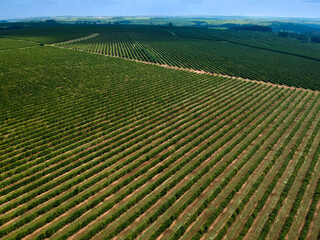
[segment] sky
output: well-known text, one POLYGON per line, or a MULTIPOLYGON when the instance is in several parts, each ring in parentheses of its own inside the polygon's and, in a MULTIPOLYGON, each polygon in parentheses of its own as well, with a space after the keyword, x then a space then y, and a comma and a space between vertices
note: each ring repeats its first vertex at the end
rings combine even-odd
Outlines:
POLYGON ((320 0, 156 0, 62 0, 0 0, 0 19, 25 18, 30 17, 53 16, 191 16, 197 16, 201 15, 210 16, 258 16, 281 17, 297 17, 320 18, 320 0))

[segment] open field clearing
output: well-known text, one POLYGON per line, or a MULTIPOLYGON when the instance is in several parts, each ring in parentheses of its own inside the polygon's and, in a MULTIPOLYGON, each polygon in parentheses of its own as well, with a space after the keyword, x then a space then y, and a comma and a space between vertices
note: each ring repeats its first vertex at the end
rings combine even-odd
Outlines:
MULTIPOLYGON (((170 69, 79 51, 72 51, 50 46, 0 52, 0 239, 204 239, 316 239, 319 233, 320 160, 320 95, 318 91, 309 91, 250 81, 170 69)), ((163 53, 161 43, 149 43, 143 33, 123 32, 106 33, 92 32, 85 36, 75 33, 80 39, 71 41, 67 37, 57 36, 65 41, 60 46, 75 49, 173 66, 203 70, 201 63, 191 60, 182 61, 179 55, 163 53)), ((174 34, 166 33, 169 37, 174 38, 174 34)))

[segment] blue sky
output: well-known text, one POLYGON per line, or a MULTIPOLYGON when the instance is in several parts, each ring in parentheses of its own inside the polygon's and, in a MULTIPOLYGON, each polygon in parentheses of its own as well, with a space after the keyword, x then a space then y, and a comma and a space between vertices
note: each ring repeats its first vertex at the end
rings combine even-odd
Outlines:
POLYGON ((0 0, 0 19, 20 18, 44 16, 60 16, 64 15, 87 16, 107 16, 160 15, 175 15, 207 15, 212 16, 216 15, 233 16, 260 16, 283 17, 301 17, 320 18, 320 0, 196 0, 109 0, 0 0))

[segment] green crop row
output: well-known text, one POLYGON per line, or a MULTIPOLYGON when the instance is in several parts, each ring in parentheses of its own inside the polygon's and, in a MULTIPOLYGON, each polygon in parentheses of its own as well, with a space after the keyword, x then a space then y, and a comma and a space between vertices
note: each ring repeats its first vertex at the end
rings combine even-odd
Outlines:
MULTIPOLYGON (((242 160, 239 166, 227 177, 225 179, 221 185, 211 194, 209 198, 206 199, 194 214, 190 217, 186 223, 178 228, 172 238, 177 240, 185 232, 189 225, 191 225, 196 219, 208 206, 214 199, 237 173, 241 168, 254 154, 257 150, 261 147, 262 143, 256 145, 254 149, 242 160)), ((211 217, 207 220, 205 224, 201 229, 201 234, 200 236, 204 233, 219 214, 219 212, 223 210, 224 207, 219 207, 211 217)), ((245 149, 246 149, 251 142, 262 132, 255 132, 254 136, 249 140, 245 142, 245 143, 229 161, 234 161, 239 154, 245 149)), ((268 133, 262 141, 264 142, 277 128, 279 124, 273 127, 268 133)), ((274 108, 268 111, 269 115, 279 107, 284 102, 279 102, 274 108)), ((226 197, 224 204, 228 203, 232 199, 231 196, 236 193, 236 190, 231 193, 230 197, 226 197)), ((269 124, 276 119, 277 115, 276 114, 265 124, 269 124)), ((251 131, 257 126, 263 122, 263 119, 262 119, 254 125, 251 131)), ((291 102, 287 102, 286 104, 281 107, 281 109, 285 109, 291 102)), ((251 174, 246 174, 244 178, 249 177, 251 174)), ((242 180, 236 187, 240 187, 239 184, 244 183, 242 180)), ((262 159, 261 157, 260 161, 257 161, 256 164, 259 164, 262 159)), ((263 128, 258 131, 261 131, 265 128, 263 128)), ((285 117, 290 113, 289 111, 285 117)), ((243 137, 247 136, 245 133, 243 137)))
MULTIPOLYGON (((180 148, 187 143, 191 141, 189 140, 184 140, 185 143, 180 145, 176 145, 175 149, 171 150, 170 152, 166 152, 164 156, 159 159, 157 159, 157 162, 161 161, 163 159, 167 156, 168 156, 178 149, 180 148)), ((186 149, 172 160, 169 162, 171 162, 168 166, 172 163, 179 159, 179 156, 181 156, 191 150, 188 148, 186 149)), ((194 130, 190 130, 183 135, 182 138, 187 136, 190 135, 191 132, 194 132, 194 130)), ((110 206, 106 206, 108 207, 102 211, 99 215, 106 211, 110 206)), ((168 146, 170 146, 174 144, 174 142, 170 142, 169 141, 168 146)), ((126 194, 130 194, 130 191, 132 191, 136 188, 131 188, 129 192, 126 194)), ((82 225, 88 224, 90 222, 82 222, 82 225)), ((201 132, 199 133, 197 133, 197 135, 191 137, 193 138, 197 137, 201 132)), ((155 151, 153 155, 155 156, 159 153, 155 151)), ((118 201, 119 201, 124 197, 127 195, 123 195, 118 201)), ((202 130, 202 132, 205 131, 209 128, 207 126, 207 128, 202 130)), ((111 206, 115 205, 114 201, 111 206)), ((200 127, 195 127, 195 129, 196 129, 200 127)), ((90 220, 90 221, 94 220, 94 218, 90 220)), ((222 109, 222 111, 226 111, 224 110, 222 109)), ((229 105, 228 108, 230 108, 229 105)), ((211 118, 214 119, 214 118, 215 117, 211 118)), ((138 174, 141 175, 141 174, 142 173, 138 174)), ((137 186, 139 186, 138 184, 137 186)))
MULTIPOLYGON (((299 172, 299 171, 305 160, 306 155, 308 154, 314 140, 320 128, 320 123, 319 121, 313 132, 301 156, 285 186, 282 192, 278 201, 273 210, 269 215, 269 217, 263 228, 259 237, 261 239, 265 239, 270 229, 271 224, 273 223, 282 204, 284 200, 287 196, 299 172)), ((282 239, 285 237, 291 225, 294 216, 297 210, 297 203, 295 202, 289 215, 283 227, 279 238, 282 239)), ((292 158, 294 156, 294 152, 302 141, 306 133, 316 118, 317 114, 313 114, 303 132, 300 136, 295 146, 295 149, 291 151, 288 157, 292 158)), ((305 179, 303 183, 301 191, 304 191, 303 188, 306 188, 310 178, 311 173, 312 173, 316 163, 317 163, 317 158, 313 157, 313 160, 309 167, 305 176, 305 179)), ((303 197, 300 192, 298 192, 296 199, 303 197)), ((320 112, 320 105, 316 108, 316 112, 320 112)), ((316 101, 314 101, 310 108, 313 107, 316 101)), ((320 98, 319 94, 315 99, 316 100, 320 98)))
MULTIPOLYGON (((170 184, 171 187, 164 192, 170 191, 168 190, 173 187, 193 170, 197 167, 211 155, 212 154, 206 154, 204 158, 202 158, 196 163, 186 172, 176 180, 176 178, 172 183, 172 185, 170 184)), ((216 138, 212 138, 214 139, 210 139, 210 141, 200 148, 194 153, 189 157, 188 157, 186 161, 190 161, 198 155, 203 151, 209 147, 212 143, 217 141, 216 138)), ((226 144, 232 137, 233 136, 237 134, 242 128, 239 128, 239 129, 226 139, 225 139, 217 146, 212 149, 209 150, 213 152, 214 152, 222 146, 226 144)), ((149 200, 152 202, 152 206, 155 202, 153 201, 158 201, 165 193, 161 192, 163 193, 158 195, 152 200, 149 200)), ((227 128, 223 130, 219 135, 223 134, 223 135, 229 132, 229 130, 233 128, 233 124, 227 128)), ((185 185, 187 186, 178 191, 182 193, 188 190, 191 185, 185 185)), ((123 224, 127 224, 132 221, 133 221, 134 217, 133 217, 129 219, 123 224)), ((196 183, 197 179, 198 178, 194 178, 190 183, 192 185, 196 183)), ((244 115, 242 118, 236 121, 235 125, 238 125, 236 124, 242 121, 240 120, 246 118, 244 115)), ((257 109, 253 109, 248 113, 245 114, 249 114, 255 111, 257 109)), ((254 102, 252 102, 248 107, 248 108, 252 107, 253 104, 254 106, 254 102)), ((149 208, 145 208, 145 204, 143 208, 145 212, 149 208)), ((193 144, 193 146, 197 146, 200 142, 197 144, 193 144)), ((207 137, 203 137, 204 140, 207 137)), ((143 213, 139 212, 139 215, 143 213)), ((152 219, 157 219, 153 217, 152 217, 152 219)), ((253 116, 252 119, 250 120, 253 120, 253 116)), ((177 195, 181 196, 180 194, 177 195)), ((137 217, 136 215, 133 216, 137 217)), ((165 205, 168 206, 170 205, 165 205)))
MULTIPOLYGON (((238 102, 242 101, 242 100, 246 98, 244 96, 243 98, 238 100, 239 101, 235 101, 231 102, 234 104, 232 104, 233 106, 238 102)), ((108 158, 108 156, 104 156, 106 157, 102 159, 99 159, 99 162, 101 162, 108 158)), ((186 136, 192 132, 192 131, 185 133, 184 137, 185 136, 186 136)), ((73 176, 68 176, 70 177, 65 176, 66 179, 71 179, 72 177, 73 176)), ((29 215, 27 219, 29 219, 34 215, 29 215)), ((56 185, 54 184, 56 183, 51 183, 51 185, 53 184, 54 187, 56 185)), ((222 112, 225 110, 221 109, 220 112, 222 112)), ((245 89, 244 85, 243 87, 242 85, 243 90, 245 89)), ((14 227, 15 226, 11 226, 12 230, 14 227)), ((172 145, 172 143, 168 143, 170 144, 168 146, 172 145)), ((216 117, 219 113, 219 112, 215 114, 217 114, 216 117)), ((145 159, 144 161, 148 160, 149 159, 145 159)), ((52 206, 53 205, 50 205, 46 207, 52 206)), ((81 170, 83 171, 86 169, 81 170)), ((249 91, 248 95, 250 93, 249 91)), ((116 160, 113 161, 116 162, 116 160)), ((247 85, 246 83, 245 85, 247 85)), ((228 107, 230 107, 229 105, 228 107)), ((92 157, 91 159, 93 159, 92 157)), ((72 168, 74 168, 73 166, 72 168)), ((18 224, 17 222, 16 224, 18 224)))
MULTIPOLYGON (((301 142, 308 129, 308 127, 307 127, 303 129, 303 134, 300 135, 298 141, 293 147, 290 151, 282 165, 280 169, 273 180, 269 185, 261 199, 259 201, 256 207, 253 212, 250 216, 246 223, 243 227, 238 237, 240 239, 241 239, 245 236, 257 215, 264 205, 272 191, 275 187, 278 181, 283 174, 290 161, 294 155, 295 152, 297 148, 301 142)), ((279 153, 274 157, 278 157, 284 149, 286 145, 293 137, 297 132, 299 128, 312 109, 310 106, 301 118, 300 118, 299 122, 295 126, 286 140, 283 146, 279 149, 279 153)), ((314 99, 313 104, 313 106, 316 102, 314 99)))
MULTIPOLYGON (((299 236, 299 240, 303 240, 306 239, 309 229, 311 223, 316 212, 318 202, 320 198, 320 178, 317 183, 315 191, 313 195, 311 204, 308 212, 306 216, 305 223, 303 226, 299 236)), ((318 151, 319 153, 319 150, 318 151)))

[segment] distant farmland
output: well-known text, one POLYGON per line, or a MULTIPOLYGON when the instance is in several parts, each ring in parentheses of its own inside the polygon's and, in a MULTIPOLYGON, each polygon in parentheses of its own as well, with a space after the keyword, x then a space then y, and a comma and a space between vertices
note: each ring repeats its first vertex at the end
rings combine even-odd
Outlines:
MULTIPOLYGON (((8 38, 12 49, 0 51, 0 239, 249 239, 317 239, 320 235, 320 160, 320 93, 309 89, 317 88, 316 82, 307 82, 304 90, 228 77, 221 77, 165 68, 136 62, 50 46, 40 46, 36 41, 20 45, 8 38)), ((92 34, 88 32, 77 41, 61 42, 58 46, 186 68, 213 72, 233 76, 232 72, 213 71, 214 67, 203 70, 201 61, 191 63, 194 58, 184 61, 178 55, 162 54, 146 43, 133 37, 153 32, 149 28, 135 31, 92 34)), ((295 82, 282 82, 280 77, 276 83, 294 86, 295 82)), ((178 37, 168 32, 170 38, 178 37)))
POLYGON ((320 48, 319 44, 310 44, 293 41, 283 40, 271 33, 251 33, 247 35, 243 34, 234 35, 232 31, 224 34, 220 31, 200 30, 172 28, 167 30, 161 29, 156 32, 144 30, 134 31, 131 29, 118 29, 117 33, 113 28, 107 32, 102 32, 93 34, 88 37, 60 43, 57 46, 105 55, 114 56, 182 68, 196 70, 261 81, 316 90, 320 90, 320 83, 319 79, 320 71, 320 48), (249 38, 254 38, 250 43, 249 38))

